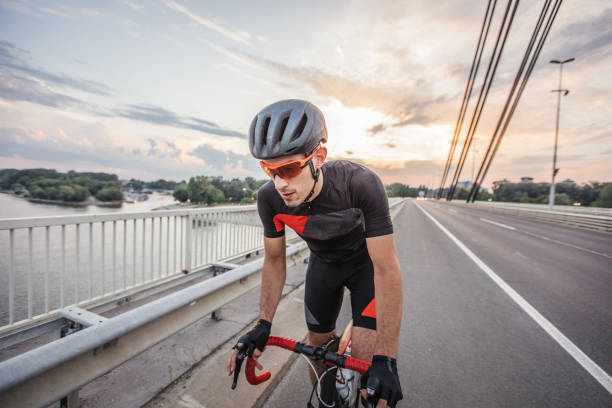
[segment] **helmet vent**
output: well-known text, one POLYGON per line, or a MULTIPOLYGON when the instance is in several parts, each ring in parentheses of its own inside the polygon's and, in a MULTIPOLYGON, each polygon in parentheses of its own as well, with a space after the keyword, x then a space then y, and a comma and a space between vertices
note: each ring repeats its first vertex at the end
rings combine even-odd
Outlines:
POLYGON ((293 141, 299 138, 304 130, 305 127, 308 119, 306 114, 303 114, 297 127, 291 139, 291 141, 293 141))
POLYGON ((265 146, 268 138, 268 130, 271 119, 271 118, 269 115, 264 121, 262 132, 263 138, 262 137, 262 142, 263 146, 265 146))
POLYGON ((280 138, 282 138, 284 134, 289 120, 289 116, 286 116, 282 121, 279 134, 280 138))

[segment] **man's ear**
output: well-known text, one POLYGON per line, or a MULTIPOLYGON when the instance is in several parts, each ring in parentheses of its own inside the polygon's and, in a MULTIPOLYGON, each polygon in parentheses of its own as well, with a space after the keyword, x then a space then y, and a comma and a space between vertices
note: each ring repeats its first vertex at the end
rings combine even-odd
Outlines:
POLYGON ((316 169, 321 168, 321 167, 326 159, 327 155, 327 149, 325 146, 321 146, 318 150, 315 155, 316 159, 316 169))

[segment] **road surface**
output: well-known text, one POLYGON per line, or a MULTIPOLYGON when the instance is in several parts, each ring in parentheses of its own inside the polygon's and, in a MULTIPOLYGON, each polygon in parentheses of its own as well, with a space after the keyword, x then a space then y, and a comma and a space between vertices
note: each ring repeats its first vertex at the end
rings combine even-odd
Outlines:
MULTIPOLYGON (((403 319, 399 350, 398 363, 404 398, 400 406, 413 407, 612 407, 612 387, 609 375, 612 371, 612 235, 579 230, 430 201, 409 201, 394 220, 395 240, 402 269, 404 290, 403 319)), ((297 360, 263 406, 270 407, 304 407, 310 390, 304 362, 297 360)), ((344 306, 339 327, 349 318, 344 306)))

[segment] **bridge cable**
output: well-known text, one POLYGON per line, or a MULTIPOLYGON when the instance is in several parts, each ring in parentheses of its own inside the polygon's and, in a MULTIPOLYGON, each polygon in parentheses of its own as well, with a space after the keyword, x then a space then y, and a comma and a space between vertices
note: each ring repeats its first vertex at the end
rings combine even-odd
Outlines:
POLYGON ((494 80, 495 74, 505 46, 516 12, 520 0, 515 0, 513 9, 513 0, 509 0, 502 21, 496 41, 487 70, 472 117, 465 139, 457 166, 447 196, 447 200, 452 200, 455 190, 465 162, 485 105, 491 87, 494 80), (511 7, 512 11, 509 18, 508 17, 511 7))
POLYGON ((451 146, 446 161, 437 197, 441 198, 446 179, 451 166, 458 138, 468 104, 473 88, 474 81, 480 65, 481 57, 483 52, 496 5, 497 0, 494 0, 492 9, 491 6, 491 0, 489 0, 484 17, 472 63, 462 102, 451 142, 451 146), (491 14, 489 16, 489 10, 491 10, 491 14))
MULTIPOLYGON (((481 164, 479 171, 468 197, 467 202, 474 202, 480 186, 484 180, 505 133, 532 72, 558 12, 563 0, 556 0, 545 24, 543 33, 538 40, 538 44, 523 78, 519 89, 513 102, 510 110, 504 120, 504 115, 515 89, 514 85, 500 117, 489 146, 481 164), (495 146, 491 152, 491 147, 495 140, 495 146)), ((548 0, 543 7, 542 12, 534 30, 530 43, 526 51, 523 61, 515 79, 515 84, 517 84, 524 68, 524 64, 532 50, 534 41, 541 29, 544 17, 547 13, 550 6, 550 0, 548 0)))

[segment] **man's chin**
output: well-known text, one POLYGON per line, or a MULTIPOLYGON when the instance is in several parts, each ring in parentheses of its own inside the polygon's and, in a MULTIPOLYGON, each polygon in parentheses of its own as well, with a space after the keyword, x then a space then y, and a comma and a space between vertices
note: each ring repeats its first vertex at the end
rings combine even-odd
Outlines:
POLYGON ((291 207, 298 207, 301 203, 296 199, 292 198, 288 200, 283 199, 284 202, 286 206, 291 207))

